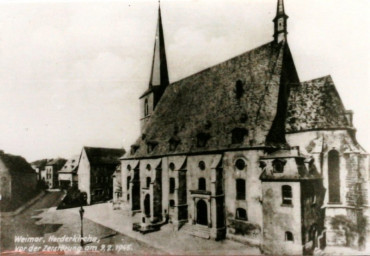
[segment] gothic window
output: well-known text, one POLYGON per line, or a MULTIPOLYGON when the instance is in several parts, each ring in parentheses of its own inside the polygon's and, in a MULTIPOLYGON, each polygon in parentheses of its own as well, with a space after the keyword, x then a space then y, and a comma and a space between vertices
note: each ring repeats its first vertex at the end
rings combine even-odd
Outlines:
POLYGON ((149 188, 151 183, 151 179, 152 178, 148 177, 146 179, 146 188, 149 188))
POLYGON ((243 220, 248 220, 247 215, 247 213, 245 209, 241 208, 237 208, 236 213, 236 219, 243 220))
POLYGON ((151 165, 149 164, 147 164, 146 168, 149 172, 151 169, 151 165))
POLYGON ((273 171, 276 173, 283 173, 284 171, 284 167, 286 163, 286 160, 279 159, 275 159, 272 164, 273 166, 273 171))
POLYGON ((244 92, 243 86, 243 82, 240 80, 238 80, 235 85, 235 95, 236 99, 240 99, 242 96, 244 92))
POLYGON ((145 99, 144 106, 144 115, 145 117, 149 115, 149 108, 148 99, 145 99))
POLYGON ((197 147, 204 147, 206 146, 208 139, 209 141, 210 135, 208 133, 199 133, 197 136, 197 147))
POLYGON ((199 178, 198 183, 198 190, 206 190, 206 182, 205 178, 199 178))
POLYGON ((201 170, 205 170, 205 162, 204 161, 200 161, 198 165, 199 169, 201 170))
POLYGON ((245 200, 246 198, 246 184, 244 179, 237 179, 236 182, 236 199, 239 200, 245 200))
POLYGON ((285 233, 285 241, 294 241, 294 237, 292 233, 288 231, 286 232, 285 233))
POLYGON ((244 128, 234 128, 232 131, 232 144, 239 144, 244 142, 244 137, 247 136, 248 136, 248 130, 244 128))
POLYGON ((132 170, 131 169, 131 165, 128 165, 127 168, 128 171, 132 170))
POLYGON ((244 170, 244 169, 246 166, 245 161, 242 159, 238 159, 235 163, 236 168, 239 170, 244 170))
POLYGON ((283 185, 285 186, 282 186, 282 204, 285 205, 291 205, 292 203, 292 190, 291 186, 287 185, 283 185))
POLYGON ((339 159, 339 155, 338 151, 334 150, 331 150, 328 155, 328 170, 329 190, 329 203, 340 203, 340 186, 339 159))
POLYGON ((151 142, 147 142, 147 153, 149 153, 153 152, 153 151, 156 147, 158 143, 154 141, 149 141, 151 142))
POLYGON ((128 191, 130 187, 130 182, 131 178, 129 175, 127 178, 127 182, 126 187, 128 191))
POLYGON ((170 178, 169 181, 169 193, 172 194, 175 192, 175 178, 170 178))
POLYGON ((132 154, 135 154, 138 149, 139 149, 139 145, 133 145, 132 144, 131 149, 130 153, 132 154))

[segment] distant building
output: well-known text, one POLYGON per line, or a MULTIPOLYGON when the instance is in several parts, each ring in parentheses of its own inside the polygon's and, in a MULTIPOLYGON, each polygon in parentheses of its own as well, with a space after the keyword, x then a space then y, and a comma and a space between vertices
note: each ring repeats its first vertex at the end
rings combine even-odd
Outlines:
POLYGON ((31 197, 37 192, 37 175, 35 171, 26 160, 22 157, 9 154, 6 154, 2 151, 0 151, 0 182, 1 208, 2 210, 11 209, 19 205, 24 202, 31 197))
POLYGON ((287 20, 283 0, 278 0, 274 26, 273 40, 254 49, 170 84, 169 80, 160 8, 149 85, 141 97, 141 134, 122 160, 121 172, 123 200, 130 206, 133 214, 141 213, 141 222, 134 224, 133 228, 142 232, 155 229, 167 219, 178 229, 200 237, 218 239, 227 238, 260 245, 264 252, 275 254, 309 254, 327 244, 331 245, 370 246, 370 209, 369 204, 370 188, 369 155, 356 140, 356 130, 352 122, 352 112, 345 109, 332 78, 327 76, 304 82, 300 81, 290 49, 287 37, 287 20))
POLYGON ((115 171, 112 176, 113 180, 113 203, 117 209, 121 207, 119 206, 122 200, 122 190, 121 171, 121 167, 122 166, 118 165, 115 171))
POLYGON ((56 188, 57 188, 59 184, 58 181, 58 170, 59 170, 63 167, 66 162, 66 160, 61 158, 58 158, 56 159, 51 160, 46 164, 45 169, 45 181, 49 188, 49 189, 56 188))
POLYGON ((80 157, 78 171, 77 170, 78 178, 78 188, 83 192, 87 192, 87 203, 92 204, 98 202, 106 201, 113 198, 113 187, 112 176, 117 166, 120 162, 119 159, 125 153, 124 149, 105 148, 87 147, 83 147, 80 157))
POLYGON ((44 178, 46 178, 45 173, 45 166, 49 160, 47 159, 40 159, 42 160, 38 160, 31 163, 31 167, 34 169, 37 174, 37 176, 38 180, 42 180, 42 174, 44 178))
POLYGON ((58 175, 59 187, 63 189, 66 189, 73 186, 77 186, 78 180, 77 173, 80 155, 75 155, 77 156, 74 156, 66 162, 62 168, 58 171, 58 175))

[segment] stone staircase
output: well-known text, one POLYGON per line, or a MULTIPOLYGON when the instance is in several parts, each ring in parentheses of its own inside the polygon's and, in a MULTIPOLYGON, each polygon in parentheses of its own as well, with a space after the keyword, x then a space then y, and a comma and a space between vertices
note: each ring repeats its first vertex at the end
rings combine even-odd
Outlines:
POLYGON ((182 227, 180 231, 198 237, 206 239, 210 239, 210 230, 208 227, 208 226, 196 224, 194 225, 187 223, 182 227))

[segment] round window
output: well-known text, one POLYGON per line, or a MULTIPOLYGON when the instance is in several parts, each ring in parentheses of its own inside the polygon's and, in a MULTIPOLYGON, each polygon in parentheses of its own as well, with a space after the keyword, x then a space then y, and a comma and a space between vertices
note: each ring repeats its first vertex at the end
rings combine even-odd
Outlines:
POLYGON ((238 159, 235 164, 235 165, 238 170, 242 170, 244 169, 246 165, 244 160, 240 159, 238 159))
POLYGON ((205 170, 205 165, 204 161, 200 161, 198 165, 198 166, 200 169, 201 170, 205 170))
POLYGON ((172 172, 175 168, 175 167, 174 163, 171 162, 169 165, 169 168, 172 172))
POLYGON ((147 164, 146 168, 149 172, 151 169, 151 165, 149 164, 147 164))
POLYGON ((131 165, 128 165, 127 168, 128 171, 132 170, 131 169, 131 165))

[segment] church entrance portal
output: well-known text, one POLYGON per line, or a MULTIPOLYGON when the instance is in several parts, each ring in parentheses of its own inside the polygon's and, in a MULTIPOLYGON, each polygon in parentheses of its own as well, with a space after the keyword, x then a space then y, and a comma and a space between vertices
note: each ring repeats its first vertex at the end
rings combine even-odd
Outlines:
POLYGON ((208 211, 206 202, 203 200, 199 200, 197 204, 197 224, 204 225, 208 225, 208 222, 207 218, 208 214, 207 210, 208 211))

